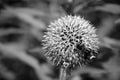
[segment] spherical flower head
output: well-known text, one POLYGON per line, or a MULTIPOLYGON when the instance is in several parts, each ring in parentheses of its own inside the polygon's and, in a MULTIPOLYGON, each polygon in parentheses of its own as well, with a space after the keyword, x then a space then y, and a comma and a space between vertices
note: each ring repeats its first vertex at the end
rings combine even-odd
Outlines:
POLYGON ((83 18, 79 16, 73 16, 70 15, 63 17, 57 20, 50 24, 44 37, 44 42, 43 47, 46 51, 46 53, 45 53, 48 58, 49 59, 55 64, 59 66, 63 66, 66 62, 69 66, 68 67, 72 68, 77 66, 81 66, 79 65, 87 63, 93 58, 95 58, 97 52, 99 47, 98 48, 99 42, 97 34, 96 36, 96 31, 95 27, 94 27, 87 21, 83 18))

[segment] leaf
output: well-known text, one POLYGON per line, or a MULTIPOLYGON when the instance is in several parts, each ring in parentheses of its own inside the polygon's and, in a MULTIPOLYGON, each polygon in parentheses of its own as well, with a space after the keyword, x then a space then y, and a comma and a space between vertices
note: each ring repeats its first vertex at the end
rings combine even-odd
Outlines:
POLYGON ((118 57, 119 56, 115 56, 113 57, 107 62, 103 64, 104 68, 106 69, 109 74, 109 80, 119 80, 120 66, 117 61, 118 57))
POLYGON ((95 11, 96 10, 107 12, 115 14, 120 14, 120 6, 116 4, 106 4, 102 6, 99 6, 95 7, 95 11))
POLYGON ((46 27, 44 22, 38 17, 40 17, 45 15, 45 13, 41 11, 28 8, 6 8, 8 9, 3 12, 7 13, 12 14, 22 20, 26 22, 31 25, 33 26, 31 27, 34 27, 38 29, 45 29, 45 27, 46 27), (39 18, 40 19, 36 19, 35 16, 39 18))
POLYGON ((27 64, 28 65, 33 68, 36 73, 36 75, 39 76, 37 77, 42 79, 40 80, 51 80, 51 78, 50 78, 45 74, 50 74, 51 72, 50 68, 46 66, 49 66, 47 65, 43 64, 45 65, 40 65, 37 59, 34 57, 30 55, 25 52, 25 47, 23 45, 19 44, 12 44, 6 45, 0 44, 0 49, 3 53, 5 56, 12 58, 18 59, 23 62, 27 64))

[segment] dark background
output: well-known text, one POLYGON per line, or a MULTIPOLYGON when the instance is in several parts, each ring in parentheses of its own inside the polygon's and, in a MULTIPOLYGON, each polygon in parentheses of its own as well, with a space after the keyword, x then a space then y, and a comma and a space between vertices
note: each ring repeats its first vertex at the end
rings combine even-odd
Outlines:
POLYGON ((47 27, 51 21, 53 21, 62 16, 69 15, 76 15, 84 17, 85 19, 90 21, 92 25, 96 27, 100 40, 100 47, 98 55, 96 59, 92 62, 73 71, 68 73, 68 80, 120 80, 120 62, 119 64, 120 58, 120 1, 118 0, 0 0, 0 80, 58 80, 59 72, 59 68, 49 63, 46 58, 43 54, 44 52, 42 48, 42 41, 44 33, 45 32, 47 27))

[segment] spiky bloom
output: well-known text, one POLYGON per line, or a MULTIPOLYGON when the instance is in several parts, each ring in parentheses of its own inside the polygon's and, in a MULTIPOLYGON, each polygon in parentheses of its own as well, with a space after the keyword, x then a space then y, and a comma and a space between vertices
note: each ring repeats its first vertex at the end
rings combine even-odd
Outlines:
POLYGON ((44 42, 43 47, 46 51, 47 57, 55 64, 59 66, 61 66, 65 63, 68 63, 70 68, 75 67, 82 64, 89 62, 96 54, 99 47, 98 46, 99 42, 96 33, 96 29, 87 21, 79 16, 74 16, 68 15, 70 16, 66 16, 59 19, 50 24, 44 37, 44 42))

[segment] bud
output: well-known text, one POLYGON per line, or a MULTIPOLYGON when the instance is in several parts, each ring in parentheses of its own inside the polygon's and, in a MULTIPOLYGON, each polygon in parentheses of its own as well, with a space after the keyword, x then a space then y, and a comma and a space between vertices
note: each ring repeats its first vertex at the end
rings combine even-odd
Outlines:
POLYGON ((96 31, 95 27, 94 27, 87 21, 79 16, 74 16, 68 15, 70 16, 66 16, 59 19, 50 24, 44 37, 44 42, 43 47, 46 51, 46 53, 45 53, 48 58, 49 59, 56 65, 61 67, 62 66, 66 63, 69 64, 68 68, 73 68, 81 65, 82 64, 88 63, 92 58, 95 58, 97 52, 99 47, 98 48, 99 42, 97 34, 96 36, 96 31))

